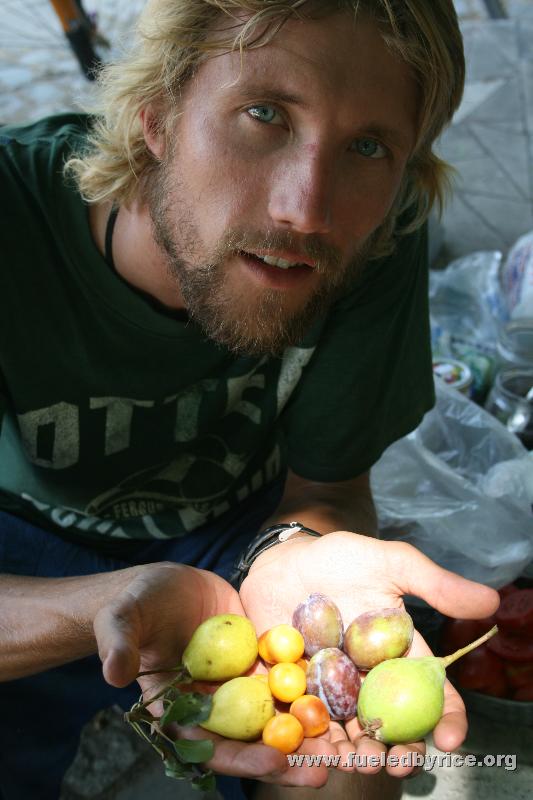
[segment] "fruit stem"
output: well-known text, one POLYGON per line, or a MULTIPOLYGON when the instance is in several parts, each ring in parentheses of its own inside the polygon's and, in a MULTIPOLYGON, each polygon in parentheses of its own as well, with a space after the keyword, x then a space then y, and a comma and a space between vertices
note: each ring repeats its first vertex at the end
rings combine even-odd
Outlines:
POLYGON ((147 676, 147 675, 171 673, 183 674, 184 681, 188 678, 188 673, 185 667, 181 663, 180 665, 167 668, 159 668, 145 671, 138 673, 137 678, 147 676))
POLYGON ((160 698, 165 696, 168 690, 173 687, 172 683, 164 686, 152 696, 148 699, 145 699, 143 694, 142 699, 137 702, 128 713, 131 715, 142 715, 152 703, 160 698))
POLYGON ((446 668, 458 659, 484 643, 498 632, 498 627, 495 626, 486 633, 470 644, 458 650, 452 654, 441 658, 443 664, 446 668))

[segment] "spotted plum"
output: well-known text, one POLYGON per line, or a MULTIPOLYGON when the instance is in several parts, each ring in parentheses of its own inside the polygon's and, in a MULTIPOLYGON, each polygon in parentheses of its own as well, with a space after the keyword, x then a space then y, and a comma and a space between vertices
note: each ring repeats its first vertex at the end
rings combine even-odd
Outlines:
POLYGON ((345 631, 343 649, 359 669, 368 670, 385 660, 401 657, 407 652, 412 642, 414 630, 412 618, 404 609, 387 608, 362 614, 354 619, 345 631))
POLYGON ((343 623, 339 610, 333 601, 325 595, 318 593, 313 593, 302 603, 298 605, 293 614, 292 625, 302 634, 305 645, 305 655, 309 658, 322 649, 332 647, 341 648, 343 639, 343 623))
POLYGON ((345 720, 354 718, 357 713, 357 701, 361 684, 359 672, 350 658, 338 648, 331 647, 320 650, 310 659, 307 674, 307 693, 315 695, 320 698, 326 707, 331 718, 335 720, 345 720))

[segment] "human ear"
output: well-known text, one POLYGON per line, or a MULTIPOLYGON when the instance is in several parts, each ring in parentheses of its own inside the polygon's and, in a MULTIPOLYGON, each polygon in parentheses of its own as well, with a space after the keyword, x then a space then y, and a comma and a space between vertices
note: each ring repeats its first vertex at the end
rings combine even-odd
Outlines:
POLYGON ((140 111, 140 120, 145 142, 148 149, 154 157, 159 161, 163 160, 165 152, 165 132, 160 111, 153 103, 150 103, 140 111))

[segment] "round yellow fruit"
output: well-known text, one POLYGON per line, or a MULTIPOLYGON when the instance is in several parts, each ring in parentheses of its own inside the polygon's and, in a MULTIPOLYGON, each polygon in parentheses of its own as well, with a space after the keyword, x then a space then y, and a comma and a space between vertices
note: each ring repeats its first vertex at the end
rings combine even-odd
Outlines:
POLYGON ((280 624, 270 629, 264 634, 264 644, 265 656, 261 656, 270 663, 291 662, 296 662, 301 658, 304 652, 305 643, 302 635, 297 629, 290 625, 284 624, 280 624))

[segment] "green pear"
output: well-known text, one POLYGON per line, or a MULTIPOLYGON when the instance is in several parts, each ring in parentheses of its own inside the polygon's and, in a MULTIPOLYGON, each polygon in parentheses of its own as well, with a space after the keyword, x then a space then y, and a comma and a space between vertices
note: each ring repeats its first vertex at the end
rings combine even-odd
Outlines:
POLYGON ((447 667, 456 660, 493 636, 498 631, 496 626, 471 644, 446 657, 393 658, 382 662, 369 671, 361 687, 358 700, 358 719, 365 731, 369 736, 387 744, 395 744, 418 741, 434 729, 441 718, 444 704, 444 685, 447 667))
POLYGON ((207 619, 196 628, 182 656, 182 662, 190 675, 195 680, 218 681, 234 678, 243 674, 252 666, 258 655, 257 637, 252 623, 245 617, 233 614, 220 614, 207 619))
POLYGON ((213 695, 211 713, 207 720, 199 724, 205 729, 228 738, 244 741, 251 741, 259 738, 267 722, 275 713, 274 701, 268 685, 264 682, 254 677, 237 677, 221 685, 213 695))

